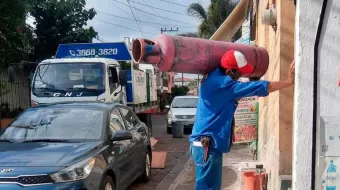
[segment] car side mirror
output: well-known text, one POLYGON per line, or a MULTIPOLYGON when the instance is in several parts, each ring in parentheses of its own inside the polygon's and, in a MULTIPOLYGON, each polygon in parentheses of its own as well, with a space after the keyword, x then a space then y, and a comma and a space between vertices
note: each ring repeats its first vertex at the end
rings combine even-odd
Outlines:
POLYGON ((119 82, 121 86, 126 86, 127 84, 127 72, 123 70, 120 70, 119 73, 119 82))
POLYGON ((113 135, 112 141, 117 141, 128 140, 132 139, 132 135, 129 131, 123 130, 116 130, 114 134, 113 135))
POLYGON ((170 106, 168 105, 165 106, 166 109, 170 109, 170 106))
POLYGON ((13 66, 9 66, 8 69, 8 82, 13 83, 15 79, 15 71, 13 66))

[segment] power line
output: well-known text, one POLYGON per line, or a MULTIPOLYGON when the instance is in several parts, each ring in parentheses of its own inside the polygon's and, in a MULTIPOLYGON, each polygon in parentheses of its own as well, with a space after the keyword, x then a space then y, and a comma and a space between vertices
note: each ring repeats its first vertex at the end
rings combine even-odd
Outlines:
POLYGON ((153 9, 156 9, 172 13, 186 16, 193 17, 194 17, 194 16, 182 13, 169 10, 163 9, 156 7, 141 3, 133 1, 134 0, 130 0, 130 1, 143 6, 149 7, 153 9))
POLYGON ((127 14, 127 15, 132 16, 132 15, 117 5, 113 2, 114 1, 109 0, 109 2, 119 9, 127 14))
MULTIPOLYGON (((139 30, 135 29, 129 28, 125 26, 120 25, 105 21, 101 19, 99 19, 95 17, 93 18, 96 19, 105 23, 115 26, 123 28, 128 30, 140 32, 139 30)), ((158 35, 154 33, 144 32, 145 33, 153 35, 158 35)))
MULTIPOLYGON (((164 18, 168 20, 171 20, 176 22, 185 24, 193 26, 196 26, 189 23, 184 22, 177 20, 161 16, 148 12, 137 8, 135 8, 135 9, 148 14, 162 18, 164 18)), ((126 4, 118 1, 116 0, 111 0, 121 4, 125 6, 129 6, 128 7, 130 6, 126 4)))
MULTIPOLYGON (((137 16, 138 19, 137 19, 140 25, 141 21, 140 23, 140 17, 137 11, 136 10, 134 11, 137 16)), ((132 2, 131 4, 135 9, 135 6, 132 2)), ((131 10, 132 12, 132 9, 131 10)), ((142 26, 143 26, 143 25, 142 24, 142 26)), ((154 26, 153 25, 153 27, 154 27, 154 26)), ((141 26, 141 28, 142 28, 142 27, 141 26)))
MULTIPOLYGON (((139 22, 143 23, 154 24, 165 27, 180 28, 196 28, 198 27, 190 26, 180 26, 174 25, 176 26, 171 26, 164 24, 163 24, 159 22, 153 22, 149 21, 139 20, 139 22)), ((128 20, 135 21, 134 19, 120 16, 119 15, 115 15, 113 14, 100 11, 96 11, 96 12, 106 15, 117 18, 128 20)), ((160 28, 158 26, 148 25, 156 28, 160 28)))
MULTIPOLYGON (((101 12, 97 11, 98 12, 102 14, 103 14, 113 17, 122 19, 129 20, 135 22, 135 20, 130 18, 118 16, 119 15, 115 15, 108 13, 101 12)), ((149 26, 153 27, 158 28, 160 27, 156 26, 150 24, 158 24, 156 25, 166 26, 160 23, 146 21, 138 20, 139 22, 144 23, 148 23, 148 27, 149 26)), ((192 28, 194 27, 189 27, 192 28)))
POLYGON ((131 4, 130 4, 129 0, 127 0, 127 4, 128 3, 132 14, 135 20, 138 27, 143 38, 144 38, 144 35, 138 22, 133 11, 132 10, 131 4))
POLYGON ((176 5, 184 7, 187 7, 188 9, 189 6, 177 3, 171 2, 172 1, 163 0, 159 0, 165 2, 176 5))
MULTIPOLYGON (((147 23, 143 25, 145 25, 155 28, 159 28, 159 26, 166 27, 171 28, 195 28, 197 27, 179 26, 166 25, 161 23, 155 22, 151 22, 137 19, 141 23, 147 23), (156 25, 160 25, 158 26, 154 26, 156 25)), ((135 20, 131 18, 123 17, 116 15, 112 14, 99 11, 96 12, 103 14, 101 15, 106 15, 111 17, 123 19, 135 22, 135 20)))
POLYGON ((101 37, 97 37, 100 39, 105 42, 109 42, 109 40, 107 40, 101 37))
POLYGON ((98 37, 96 37, 94 38, 103 43, 106 42, 102 40, 98 37))
MULTIPOLYGON (((157 13, 153 7, 152 10, 152 11, 158 15, 161 16, 158 12, 157 13)), ((146 0, 142 0, 144 3, 150 7, 152 7, 146 2, 144 1, 146 0)), ((164 18, 164 20, 165 20, 165 19, 164 18)))
MULTIPOLYGON (((115 5, 113 1, 109 0, 110 4, 111 3, 122 11, 129 15, 129 16, 133 16, 129 13, 128 13, 123 9, 117 5, 116 4, 115 5)), ((154 19, 147 15, 145 16, 149 17, 152 21, 156 22, 154 19)), ((120 2, 119 1, 119 3, 120 3, 120 2)))
MULTIPOLYGON (((158 22, 154 19, 149 15, 144 13, 146 16, 154 22, 158 22)), ((154 13, 156 13, 159 17, 160 15, 152 9, 154 13)), ((146 2, 144 0, 142 1, 146 2)), ((136 8, 135 5, 134 7, 136 8)))

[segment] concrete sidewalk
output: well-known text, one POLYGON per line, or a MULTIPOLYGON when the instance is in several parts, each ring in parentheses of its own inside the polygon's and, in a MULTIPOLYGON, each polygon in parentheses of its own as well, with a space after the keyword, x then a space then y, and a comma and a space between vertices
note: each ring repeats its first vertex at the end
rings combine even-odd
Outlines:
MULTIPOLYGON (((246 145, 234 145, 232 149, 228 154, 224 154, 223 159, 223 171, 222 190, 241 190, 241 176, 239 171, 238 173, 239 162, 252 161, 252 156, 250 148, 246 145)), ((195 167, 193 162, 190 158, 185 165, 183 169, 171 185, 170 184, 169 190, 195 190, 195 167)))

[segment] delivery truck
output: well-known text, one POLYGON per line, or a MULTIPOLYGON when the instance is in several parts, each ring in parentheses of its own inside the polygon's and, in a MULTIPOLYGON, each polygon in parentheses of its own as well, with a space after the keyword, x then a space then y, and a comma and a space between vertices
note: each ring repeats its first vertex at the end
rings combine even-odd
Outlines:
MULTIPOLYGON (((118 61, 124 61, 132 63, 129 50, 124 42, 116 43, 93 43, 71 44, 60 44, 56 53, 55 57, 40 62, 37 67, 34 74, 31 86, 31 106, 62 102, 100 101, 98 102, 114 102, 129 106, 137 115, 141 121, 145 123, 152 130, 151 119, 151 115, 158 110, 157 97, 156 75, 152 73, 134 69, 132 66, 128 69, 123 69, 118 61)), ((9 72, 9 78, 15 79, 14 73, 10 67, 9 72)))

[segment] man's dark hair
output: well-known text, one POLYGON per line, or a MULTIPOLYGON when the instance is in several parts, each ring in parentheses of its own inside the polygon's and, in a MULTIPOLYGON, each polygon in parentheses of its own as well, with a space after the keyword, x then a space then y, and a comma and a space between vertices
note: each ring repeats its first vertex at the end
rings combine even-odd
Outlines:
MULTIPOLYGON (((221 72, 225 74, 227 70, 228 69, 223 68, 221 64, 219 64, 218 67, 221 72)), ((237 72, 237 69, 231 69, 232 72, 235 73, 237 72)))

